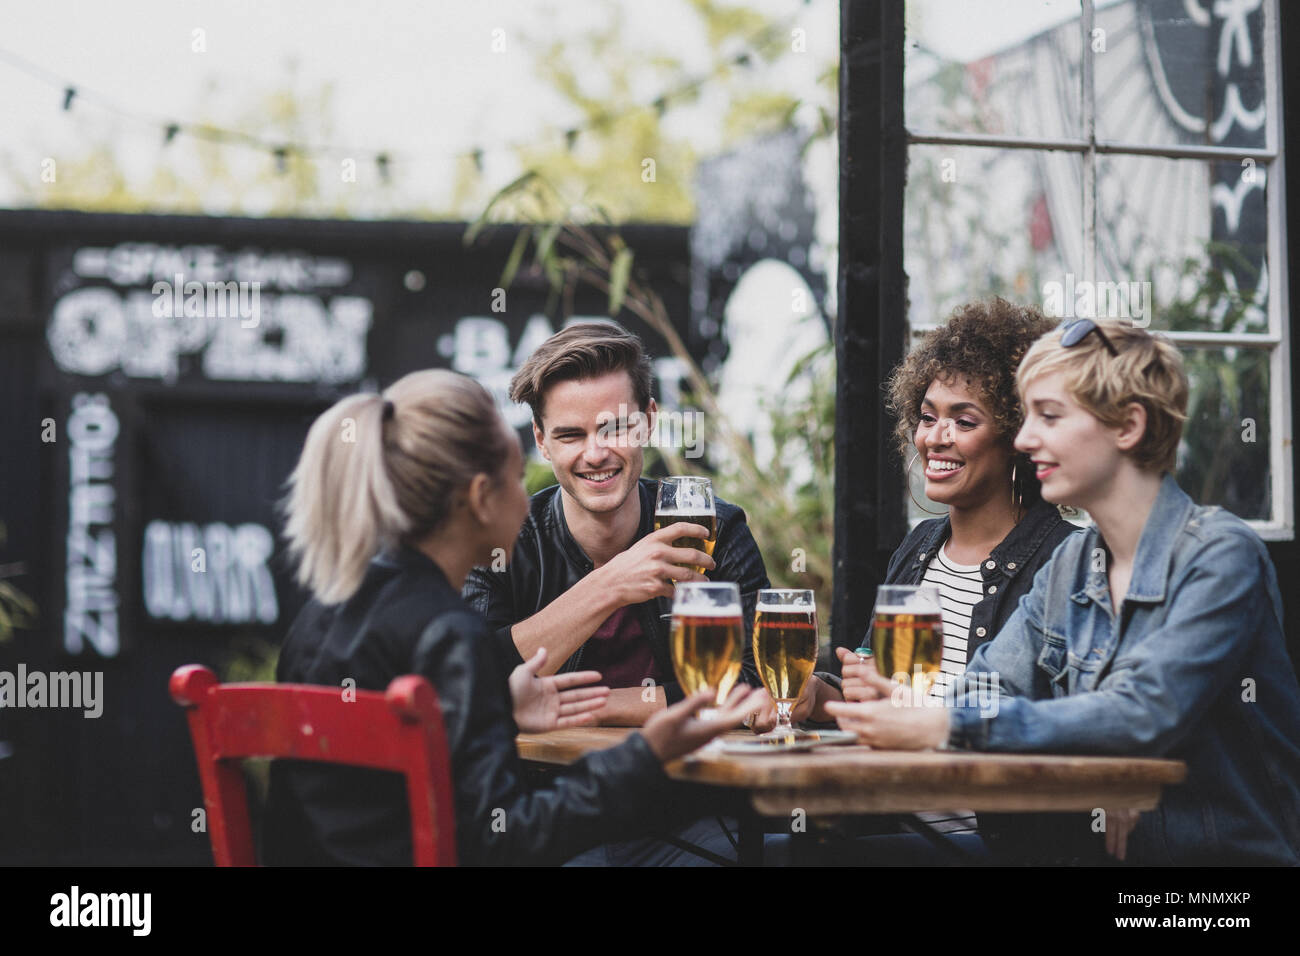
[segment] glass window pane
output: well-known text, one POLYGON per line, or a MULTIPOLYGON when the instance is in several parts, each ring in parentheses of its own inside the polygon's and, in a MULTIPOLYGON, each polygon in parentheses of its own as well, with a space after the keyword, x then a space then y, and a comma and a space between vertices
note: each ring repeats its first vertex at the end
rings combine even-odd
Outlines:
POLYGON ((1098 304, 1104 291, 1118 291, 1119 316, 1140 319, 1144 310, 1152 329, 1187 331, 1227 331, 1260 333, 1268 331, 1269 271, 1267 267, 1267 167, 1133 156, 1103 155, 1098 157, 1097 200, 1098 235, 1097 278, 1117 286, 1096 288, 1098 304))
POLYGON ((1092 44, 1095 58, 1097 137, 1102 140, 1148 144, 1194 144, 1265 148, 1265 118, 1267 114, 1262 54, 1264 3, 1193 0, 1147 0, 1112 4, 1096 11, 1092 44))
MULTIPOLYGON (((918 145, 910 148, 905 210, 904 265, 908 280, 910 345, 915 348, 923 333, 920 328, 941 324, 960 304, 994 295, 1025 303, 1040 304, 1043 282, 1066 273, 1066 264, 1082 261, 1081 186, 1082 160, 1073 153, 918 145)), ((914 464, 909 473, 908 518, 914 520, 944 513, 947 509, 925 498, 923 470, 914 464)))
POLYGON ((1178 456, 1177 478, 1184 489, 1199 504, 1219 505, 1245 519, 1270 519, 1271 513, 1269 354, 1267 350, 1226 348, 1182 350, 1191 385, 1188 418, 1178 456))
POLYGON ((995 135, 1077 139, 1081 136, 1080 103, 1081 2, 1072 0, 909 0, 906 7, 905 82, 906 125, 911 132, 977 133, 995 135))
POLYGON ((996 294, 1020 302, 1040 304, 1043 282, 1066 274, 1068 265, 1082 261, 1081 188, 1082 159, 1073 153, 918 145, 910 148, 905 204, 904 267, 908 278, 909 322, 914 326, 938 325, 958 304, 996 294))

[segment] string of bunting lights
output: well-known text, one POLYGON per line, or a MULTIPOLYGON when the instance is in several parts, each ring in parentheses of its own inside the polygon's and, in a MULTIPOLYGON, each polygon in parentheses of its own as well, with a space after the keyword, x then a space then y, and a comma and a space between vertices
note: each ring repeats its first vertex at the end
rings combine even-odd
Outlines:
MULTIPOLYGON (((337 145, 303 143, 281 138, 271 138, 216 125, 147 115, 122 108, 111 99, 81 84, 67 80, 12 52, 0 48, 0 61, 50 85, 61 91, 63 111, 71 111, 75 102, 81 101, 114 114, 132 123, 158 129, 165 147, 181 136, 222 145, 233 145, 264 151, 275 161, 277 173, 287 173, 290 156, 305 159, 370 155, 383 182, 390 182, 394 164, 411 164, 432 159, 469 159, 480 174, 483 170, 485 156, 490 153, 509 152, 538 145, 534 142, 509 142, 490 147, 480 146, 438 155, 404 153, 390 150, 352 149, 337 145)), ((769 25, 744 42, 742 51, 726 57, 711 70, 668 89, 646 104, 621 111, 601 111, 584 122, 559 131, 567 151, 573 152, 582 133, 604 130, 621 118, 644 109, 654 109, 661 118, 674 103, 685 99, 732 67, 752 66, 756 54, 763 56, 778 39, 785 40, 795 20, 791 19, 778 24, 769 25)))

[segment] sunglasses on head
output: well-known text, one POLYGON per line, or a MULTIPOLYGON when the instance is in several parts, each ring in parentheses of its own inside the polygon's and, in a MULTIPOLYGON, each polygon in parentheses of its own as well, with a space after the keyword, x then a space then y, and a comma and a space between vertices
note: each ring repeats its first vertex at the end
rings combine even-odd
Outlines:
POLYGON ((1078 319, 1066 324, 1063 328, 1061 340, 1061 345, 1068 348, 1077 345, 1089 335, 1095 332, 1112 356, 1118 357, 1118 351, 1098 325, 1092 319, 1078 319))

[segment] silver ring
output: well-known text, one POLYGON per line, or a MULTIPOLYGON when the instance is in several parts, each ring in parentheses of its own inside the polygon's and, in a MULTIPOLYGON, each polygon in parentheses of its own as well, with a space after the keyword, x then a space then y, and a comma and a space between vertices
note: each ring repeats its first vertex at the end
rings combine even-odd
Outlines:
POLYGON ((751 729, 757 715, 751 712, 744 720, 743 724, 747 729, 751 729))

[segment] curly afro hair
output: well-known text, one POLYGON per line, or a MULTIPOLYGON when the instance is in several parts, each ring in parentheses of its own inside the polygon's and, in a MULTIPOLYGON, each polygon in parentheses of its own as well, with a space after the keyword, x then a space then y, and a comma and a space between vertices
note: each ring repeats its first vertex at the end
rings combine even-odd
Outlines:
MULTIPOLYGON (((931 331, 892 373, 887 383, 887 406, 896 419, 895 433, 904 463, 913 449, 913 439, 920 417, 921 403, 930 384, 937 379, 946 383, 968 379, 981 395, 1000 438, 1010 446, 1024 421, 1015 376, 1021 360, 1034 341, 1054 329, 1057 321, 1048 318, 1036 307, 1013 304, 997 296, 989 300, 965 304, 956 308, 945 325, 931 331)), ((1026 504, 1039 500, 1038 483, 1028 466, 1017 469, 1017 490, 1026 504)))

